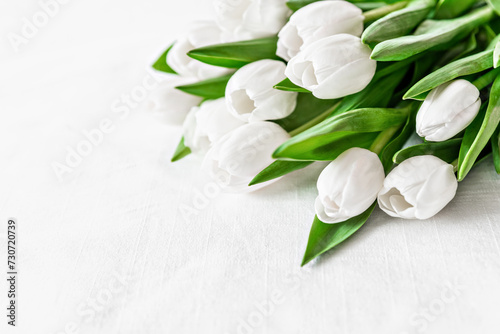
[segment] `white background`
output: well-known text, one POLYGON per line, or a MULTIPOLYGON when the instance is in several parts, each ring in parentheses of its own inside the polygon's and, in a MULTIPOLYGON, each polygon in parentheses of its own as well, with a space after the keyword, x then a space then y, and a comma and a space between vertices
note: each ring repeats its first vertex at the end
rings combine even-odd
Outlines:
MULTIPOLYGON (((21 33, 23 17, 30 18, 41 9, 36 1, 3 0, 0 5, 0 205, 2 273, 4 269, 6 218, 13 216, 19 220, 20 291, 18 327, 11 332, 44 334, 67 333, 321 333, 498 333, 500 301, 500 180, 489 161, 478 168, 462 183, 455 201, 438 216, 425 222, 392 219, 377 210, 368 225, 342 246, 304 269, 299 267, 314 213, 315 181, 321 165, 290 176, 275 185, 253 194, 240 196, 218 195, 187 220, 178 209, 181 205, 190 206, 208 181, 197 174, 199 161, 191 157, 174 165, 168 162, 181 132, 139 106, 124 117, 112 112, 112 105, 134 90, 150 75, 146 67, 189 25, 189 20, 211 17, 209 0, 69 1, 17 54, 7 40, 7 33, 21 33), (52 167, 53 162, 64 163, 69 150, 85 139, 83 132, 95 130, 103 119, 110 119, 113 128, 78 166, 59 180, 52 167)), ((7 287, 2 277, 0 307, 5 311, 7 287)), ((6 318, 2 310, 0 329, 4 333, 6 318)))

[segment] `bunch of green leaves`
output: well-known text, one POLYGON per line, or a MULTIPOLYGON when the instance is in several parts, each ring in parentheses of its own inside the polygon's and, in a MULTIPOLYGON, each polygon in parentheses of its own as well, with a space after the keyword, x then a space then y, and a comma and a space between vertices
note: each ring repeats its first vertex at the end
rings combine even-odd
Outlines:
POLYGON ((372 54, 372 58, 378 61, 395 61, 402 60, 425 51, 435 48, 442 48, 447 49, 454 45, 469 35, 478 27, 489 22, 495 16, 493 9, 488 6, 484 6, 457 18, 442 20, 426 20, 422 22, 413 34, 386 40, 376 45, 373 50, 372 54))
MULTIPOLYGON (((387 173, 395 165, 417 155, 433 155, 457 166, 458 179, 463 180, 472 168, 488 154, 492 154, 496 170, 500 173, 500 78, 496 69, 500 63, 499 24, 494 23, 500 8, 499 0, 488 0, 487 5, 471 0, 352 1, 355 5, 364 10, 365 26, 362 41, 373 49, 372 58, 379 61, 376 74, 371 83, 361 92, 336 100, 318 100, 308 90, 294 84, 288 79, 275 84, 275 89, 298 92, 297 107, 291 115, 275 122, 291 134, 292 138, 276 149, 273 156, 276 160, 252 179, 250 185, 266 182, 306 167, 317 161, 332 161, 349 148, 358 147, 370 149, 378 154, 387 173), (431 90, 456 78, 464 78, 472 81, 487 97, 479 114, 471 125, 457 137, 441 143, 426 142, 403 149, 405 143, 415 131, 415 116, 420 104, 431 90), (416 100, 405 104, 402 99, 416 100)), ((210 65, 234 69, 262 59, 282 60, 276 56, 277 36, 208 46, 190 51, 187 56, 210 65)), ((304 265, 348 239, 367 222, 376 204, 375 202, 365 213, 338 224, 325 224, 315 217, 303 261, 304 265)), ((209 100, 224 97, 226 86, 232 74, 177 87, 181 91, 209 100)), ((153 66, 156 70, 176 74, 166 61, 171 45, 153 66)), ((176 161, 190 154, 182 138, 171 161, 176 161)), ((318 0, 289 0, 286 5, 294 11, 318 0)))
MULTIPOLYGON (((315 216, 311 229, 305 253, 303 258, 302 267, 319 256, 331 250, 339 245, 356 233, 359 229, 365 225, 377 204, 373 202, 373 205, 363 213, 344 222, 335 224, 325 224, 315 216)), ((380 150, 379 155, 386 172, 389 172, 393 164, 392 158, 397 151, 401 148, 413 133, 415 128, 415 113, 419 104, 409 105, 409 113, 404 124, 400 130, 396 132, 394 136, 390 136, 391 132, 387 130, 389 137, 384 139, 385 143, 380 150)))

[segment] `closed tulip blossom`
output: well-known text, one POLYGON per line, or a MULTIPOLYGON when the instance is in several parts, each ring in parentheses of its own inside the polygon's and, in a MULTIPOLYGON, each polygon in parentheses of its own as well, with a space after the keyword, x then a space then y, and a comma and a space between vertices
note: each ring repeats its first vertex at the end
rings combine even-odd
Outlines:
POLYGON ((209 65, 191 58, 186 54, 191 50, 202 47, 215 44, 219 44, 223 42, 223 33, 215 23, 211 22, 198 22, 194 28, 183 37, 176 41, 172 48, 167 55, 167 63, 171 66, 174 71, 183 76, 197 78, 201 80, 220 76, 231 72, 228 69, 209 65))
POLYGON ((322 222, 329 224, 340 223, 357 216, 361 214, 365 211, 375 202, 378 193, 382 187, 385 176, 384 169, 380 160, 376 154, 368 150, 359 148, 353 148, 346 151, 339 156, 325 168, 318 178, 317 185, 319 194, 315 203, 315 210, 318 217, 322 222))
POLYGON ((298 93, 282 91, 273 88, 273 86, 286 78, 285 73, 286 66, 282 61, 268 60, 261 60, 244 66, 240 69, 231 77, 226 88, 226 98, 229 111, 236 117, 241 120, 248 122, 271 120, 280 119, 288 116, 295 110, 298 93))
POLYGON ((364 27, 364 19, 361 9, 346 1, 319 1, 310 4, 300 9, 293 14, 288 22, 280 32, 278 36, 279 37, 277 51, 277 55, 288 61, 308 45, 325 37, 343 33, 349 34, 360 37, 364 27))
POLYGON ((422 137, 429 141, 439 142, 447 140, 455 136, 467 127, 474 119, 477 115, 481 106, 480 92, 473 84, 466 80, 460 79, 444 84, 432 90, 426 98, 417 115, 416 122, 417 133, 422 137))
POLYGON ((434 156, 426 155, 428 156, 417 156, 406 160, 398 166, 389 174, 384 182, 384 185, 378 196, 378 202, 381 209, 391 216, 408 219, 419 219, 424 220, 432 217, 438 213, 455 197, 458 185, 454 172, 453 166, 434 156))
POLYGON ((174 80, 168 80, 164 81, 151 93, 146 102, 145 105, 146 110, 154 112, 161 116, 168 124, 178 125, 182 124, 190 110, 201 103, 202 98, 185 93, 175 88, 177 86, 181 84, 187 84, 188 82, 182 79, 178 79, 174 80))
POLYGON ((247 192, 256 190, 276 181, 277 179, 248 187, 248 185, 254 177, 273 162, 272 153, 282 144, 290 138, 289 134, 278 125, 271 122, 252 122, 244 125, 229 133, 218 141, 210 150, 205 157, 204 167, 212 177, 223 183, 225 192, 247 192))
POLYGON ((371 49, 362 43, 360 38, 347 34, 340 34, 327 37, 310 44, 289 61, 285 72, 286 76, 295 84, 311 91, 315 97, 322 99, 335 99, 356 93, 362 90, 371 82, 376 70, 376 62, 370 58, 371 53, 371 49))
POLYGON ((245 123, 232 116, 227 110, 225 98, 205 102, 199 107, 195 107, 190 111, 184 123, 184 142, 187 147, 196 152, 205 152, 217 141, 222 137, 233 130, 241 126, 245 123))
POLYGON ((216 0, 215 4, 216 20, 222 30, 233 35, 238 39, 252 39, 271 36, 277 34, 285 24, 291 12, 286 5, 286 0, 216 0))

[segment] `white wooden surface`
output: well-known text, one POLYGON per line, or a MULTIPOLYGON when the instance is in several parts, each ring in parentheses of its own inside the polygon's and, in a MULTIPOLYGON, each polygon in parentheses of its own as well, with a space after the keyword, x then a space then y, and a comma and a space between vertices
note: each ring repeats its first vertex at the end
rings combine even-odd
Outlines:
MULTIPOLYGON (((500 298, 500 180, 489 163, 479 166, 462 185, 455 201, 439 216, 424 222, 392 219, 377 210, 367 226, 341 247, 302 270, 299 266, 313 215, 314 183, 321 166, 313 167, 254 194, 240 196, 216 195, 206 203, 201 201, 197 214, 186 219, 178 207, 195 205, 194 199, 208 182, 197 175, 199 161, 191 158, 176 164, 168 163, 181 131, 136 107, 127 116, 113 112, 112 106, 150 75, 146 68, 156 54, 186 28, 190 19, 209 17, 208 0, 71 1, 16 54, 5 37, 8 32, 19 32, 24 18, 40 10, 36 0, 0 3, 1 46, 0 51, 0 185, 1 257, 5 256, 5 219, 16 216, 20 225, 20 300, 19 327, 9 332, 46 334, 65 333, 265 333, 270 334, 287 333, 498 333, 500 298), (59 181, 51 164, 64 161, 69 147, 74 149, 85 137, 83 132, 95 130, 104 119, 109 119, 112 129, 78 166, 59 181)), ((2 278, 0 297, 4 306, 6 286, 2 278)), ((1 333, 7 328, 2 314, 1 333)))

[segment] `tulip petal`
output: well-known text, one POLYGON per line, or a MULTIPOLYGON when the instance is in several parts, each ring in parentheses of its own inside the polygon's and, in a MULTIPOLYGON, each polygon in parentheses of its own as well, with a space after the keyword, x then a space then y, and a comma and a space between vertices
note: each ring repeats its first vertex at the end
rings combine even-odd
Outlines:
POLYGON ((271 183, 276 180, 273 180, 249 187, 248 186, 253 177, 273 161, 271 155, 274 149, 290 137, 287 132, 276 124, 271 122, 254 122, 243 125, 224 136, 213 146, 207 154, 203 165, 214 178, 219 174, 230 175, 229 183, 224 187, 224 191, 233 192, 250 191, 258 189, 271 183))
POLYGON ((415 214, 416 218, 424 220, 432 217, 438 213, 455 197, 458 186, 458 183, 453 170, 453 166, 448 164, 444 164, 433 172, 422 186, 417 197, 417 205, 415 214))

